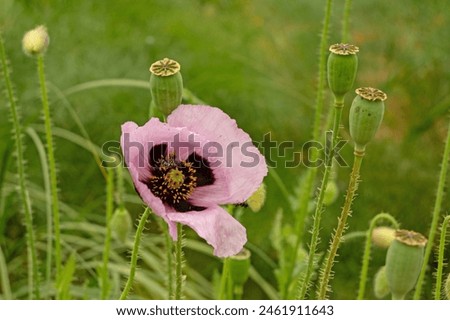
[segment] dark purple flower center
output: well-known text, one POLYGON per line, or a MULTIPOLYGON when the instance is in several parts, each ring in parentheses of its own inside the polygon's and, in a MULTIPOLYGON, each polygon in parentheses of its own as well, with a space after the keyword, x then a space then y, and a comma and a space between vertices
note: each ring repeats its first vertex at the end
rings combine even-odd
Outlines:
POLYGON ((186 160, 180 161, 176 160, 174 153, 168 154, 167 149, 167 144, 161 144, 152 147, 149 153, 149 163, 151 176, 142 182, 146 184, 152 193, 166 204, 172 207, 178 212, 197 211, 201 211, 207 208, 193 205, 188 201, 195 188, 213 184, 215 180, 214 176, 208 161, 197 154, 192 152, 186 160))

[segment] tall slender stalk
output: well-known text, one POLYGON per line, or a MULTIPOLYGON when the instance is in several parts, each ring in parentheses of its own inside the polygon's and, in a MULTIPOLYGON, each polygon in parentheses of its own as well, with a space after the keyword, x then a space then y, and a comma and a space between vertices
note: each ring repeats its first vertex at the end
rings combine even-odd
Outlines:
POLYGON ((3 252, 1 246, 0 247, 0 279, 1 287, 3 295, 3 298, 7 300, 11 300, 12 298, 12 293, 9 279, 9 275, 7 266, 3 252))
POLYGON ((141 217, 139 221, 138 227, 136 231, 134 243, 131 257, 130 268, 130 272, 125 286, 120 296, 119 300, 125 300, 127 297, 133 285, 135 275, 136 271, 138 258, 139 254, 139 248, 142 236, 143 230, 145 229, 145 225, 149 215, 150 215, 151 210, 147 207, 141 217))
POLYGON ((112 234, 111 229, 111 219, 113 214, 114 200, 114 170, 108 167, 107 172, 107 176, 106 199, 106 230, 104 247, 103 254, 103 263, 101 271, 101 299, 107 299, 109 294, 110 286, 109 272, 108 268, 112 234))
POLYGON ((44 116, 46 141, 47 143, 47 149, 49 165, 52 201, 53 220, 54 226, 55 255, 56 277, 57 284, 61 279, 62 264, 61 251, 60 226, 60 219, 59 204, 57 184, 56 162, 54 152, 54 145, 52 131, 52 124, 45 76, 44 65, 44 57, 42 53, 37 56, 38 71, 41 93, 42 104, 44 116))
POLYGON ((13 127, 14 137, 16 145, 16 162, 18 173, 19 192, 23 206, 24 211, 27 240, 28 268, 30 296, 36 299, 40 298, 39 280, 37 254, 35 244, 35 236, 33 228, 33 219, 31 203, 26 185, 26 178, 23 153, 24 155, 24 147, 22 139, 22 134, 19 111, 17 106, 9 71, 3 39, 0 33, 0 56, 4 79, 6 88, 7 98, 9 102, 13 127))
POLYGON ((445 191, 445 186, 448 169, 448 164, 450 156, 450 121, 449 124, 441 166, 435 202, 432 217, 432 221, 428 237, 428 241, 426 246, 425 251, 423 262, 420 274, 417 282, 416 287, 413 298, 416 299, 420 299, 425 276, 429 260, 434 243, 439 221, 441 210, 443 198, 445 191))
POLYGON ((334 155, 334 148, 338 140, 338 133, 342 115, 343 103, 339 103, 335 100, 334 111, 334 120, 331 143, 329 153, 327 154, 324 172, 316 203, 316 207, 313 219, 312 235, 309 248, 308 261, 306 273, 299 287, 299 291, 297 295, 297 299, 304 300, 307 294, 310 284, 311 277, 315 267, 314 263, 317 245, 319 241, 319 235, 321 218, 323 211, 323 203, 325 192, 331 171, 334 155))
POLYGON ((344 205, 342 209, 341 215, 338 221, 338 225, 336 229, 321 271, 317 295, 320 300, 326 299, 327 293, 329 290, 329 282, 332 275, 332 270, 337 252, 341 242, 342 236, 346 228, 346 222, 348 217, 351 213, 351 206, 356 192, 358 188, 360 168, 364 154, 362 153, 355 152, 354 159, 353 168, 351 173, 344 205))
POLYGON ((441 233, 439 247, 438 259, 438 263, 436 275, 435 298, 435 300, 440 300, 441 298, 442 276, 443 278, 444 256, 444 252, 446 240, 448 225, 450 221, 450 216, 446 216, 442 224, 441 229, 441 233))
MULTIPOLYGON (((315 102, 315 112, 312 137, 313 141, 320 141, 320 135, 321 123, 323 114, 324 96, 326 77, 326 63, 328 39, 333 0, 327 0, 323 23, 323 27, 321 32, 319 50, 319 58, 318 81, 315 102)), ((307 171, 302 193, 300 194, 297 211, 295 215, 295 228, 297 236, 294 248, 294 253, 287 270, 288 274, 288 282, 290 281, 297 257, 297 253, 300 247, 302 240, 302 235, 304 231, 305 220, 307 213, 307 209, 317 173, 317 167, 310 167, 307 171)), ((312 158, 314 162, 318 156, 318 151, 313 147, 312 154, 312 158)), ((285 285, 286 292, 281 293, 283 298, 287 298, 288 293, 287 291, 289 286, 285 285)))
POLYGON ((349 34, 350 13, 350 12, 352 4, 352 0, 346 0, 345 2, 343 18, 342 19, 341 41, 342 43, 346 43, 348 42, 349 34))
POLYGON ((231 299, 228 295, 229 290, 228 289, 230 280, 230 260, 229 258, 225 258, 223 262, 223 267, 222 271, 220 287, 219 294, 219 298, 220 300, 231 299))
POLYGON ((174 297, 176 301, 182 299, 182 296, 184 280, 183 272, 184 260, 183 250, 182 250, 184 243, 183 237, 182 224, 178 223, 177 226, 177 240, 175 244, 175 262, 176 266, 175 281, 175 295, 174 297))
POLYGON ((374 229, 377 225, 380 220, 386 220, 391 223, 391 225, 396 229, 400 228, 398 222, 390 214, 386 213, 379 213, 373 218, 370 223, 369 228, 366 234, 366 238, 363 257, 363 261, 361 271, 359 286, 358 294, 357 299, 361 301, 364 297, 367 280, 368 269, 369 267, 370 256, 372 240, 372 234, 374 229))

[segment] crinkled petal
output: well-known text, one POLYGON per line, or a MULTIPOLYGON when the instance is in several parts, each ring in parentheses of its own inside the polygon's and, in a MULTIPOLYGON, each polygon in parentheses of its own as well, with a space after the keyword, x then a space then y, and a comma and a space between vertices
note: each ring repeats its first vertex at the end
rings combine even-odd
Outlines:
POLYGON ((218 206, 214 206, 201 211, 192 211, 184 213, 174 212, 168 213, 168 217, 171 221, 181 223, 190 227, 201 237, 205 239, 214 249, 214 255, 221 257, 226 257, 234 255, 240 252, 247 241, 246 230, 241 224, 222 208, 218 206))
POLYGON ((267 173, 267 166, 264 158, 252 142, 250 136, 237 126, 236 121, 232 119, 220 109, 214 107, 197 105, 180 105, 167 119, 168 125, 178 127, 185 127, 188 131, 197 133, 208 142, 201 145, 200 155, 215 164, 213 168, 214 174, 217 178, 217 182, 212 185, 197 188, 192 195, 192 201, 197 205, 209 206, 213 204, 240 203, 245 201, 259 187, 267 173), (218 152, 217 148, 222 148, 218 152))

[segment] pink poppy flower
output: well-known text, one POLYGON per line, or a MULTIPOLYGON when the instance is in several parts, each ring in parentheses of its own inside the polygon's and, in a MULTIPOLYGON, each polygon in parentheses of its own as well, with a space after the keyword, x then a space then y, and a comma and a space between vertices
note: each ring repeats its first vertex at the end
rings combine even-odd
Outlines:
POLYGON ((176 223, 187 225, 193 229, 213 247, 215 256, 225 257, 237 254, 243 247, 247 240, 245 228, 219 205, 243 203, 259 187, 267 173, 265 159, 253 144, 249 135, 237 127, 236 121, 219 109, 209 106, 181 105, 167 117, 167 123, 162 123, 156 118, 151 118, 142 128, 133 122, 127 122, 122 125, 121 145, 127 165, 137 191, 145 203, 168 223, 171 236, 176 241, 176 223))

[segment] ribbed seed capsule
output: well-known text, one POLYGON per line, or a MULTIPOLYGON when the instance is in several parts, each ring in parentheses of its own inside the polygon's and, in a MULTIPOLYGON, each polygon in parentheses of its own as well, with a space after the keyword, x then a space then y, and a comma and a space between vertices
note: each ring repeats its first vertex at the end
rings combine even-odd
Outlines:
POLYGON ((129 212, 124 208, 119 208, 115 210, 111 219, 111 229, 113 232, 114 236, 116 236, 120 241, 124 243, 132 229, 132 221, 129 212))
POLYGON ((382 299, 387 296, 390 292, 390 290, 386 274, 386 267, 382 266, 378 271, 375 276, 374 279, 374 294, 377 299, 382 299))
POLYGON ((165 58, 152 64, 150 68, 151 75, 150 80, 150 86, 152 102, 163 115, 168 116, 174 109, 180 105, 183 93, 183 83, 180 71, 180 64, 172 59, 165 58))
POLYGON ((349 44, 335 44, 329 47, 330 54, 328 58, 327 69, 328 84, 335 97, 337 102, 343 104, 345 94, 351 90, 355 81, 358 63, 358 59, 356 53, 360 51, 357 46, 349 44))
POLYGON ((356 89, 357 96, 354 99, 351 106, 349 116, 349 120, 350 134, 355 144, 355 152, 364 153, 366 145, 371 141, 379 127, 383 118, 385 106, 384 107, 384 102, 387 98, 386 94, 380 90, 374 88, 366 87, 356 89))
POLYGON ((401 230, 397 230, 395 234, 395 238, 389 247, 386 258, 386 275, 392 295, 392 299, 404 299, 407 293, 413 289, 415 285, 421 269, 424 254, 424 250, 427 240, 424 236, 413 231, 401 230))
POLYGON ((244 248, 238 254, 233 256, 229 257, 229 264, 230 276, 235 286, 243 286, 248 279, 249 275, 250 263, 251 252, 244 248))

